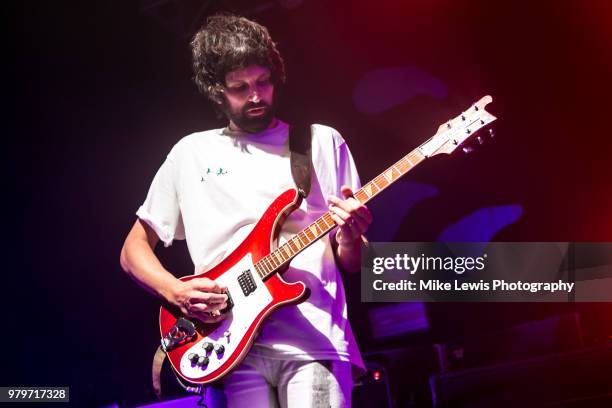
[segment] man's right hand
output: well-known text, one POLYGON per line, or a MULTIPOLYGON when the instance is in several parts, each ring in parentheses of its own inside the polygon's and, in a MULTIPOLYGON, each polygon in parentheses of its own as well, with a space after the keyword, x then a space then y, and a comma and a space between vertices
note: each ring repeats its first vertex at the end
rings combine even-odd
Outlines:
POLYGON ((191 317, 196 318, 205 323, 213 323, 221 321, 225 318, 225 314, 219 312, 227 307, 227 301, 228 297, 224 293, 227 288, 208 278, 196 278, 186 281, 178 280, 171 293, 170 299, 168 301, 179 308, 184 315, 191 317))

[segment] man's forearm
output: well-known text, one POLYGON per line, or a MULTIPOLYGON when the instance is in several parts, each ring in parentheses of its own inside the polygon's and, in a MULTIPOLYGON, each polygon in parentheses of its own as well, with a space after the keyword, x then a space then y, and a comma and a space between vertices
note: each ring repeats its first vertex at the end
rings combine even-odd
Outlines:
POLYGON ((128 273, 139 285, 155 295, 169 301, 172 294, 172 290, 179 280, 162 266, 149 244, 146 240, 127 240, 121 252, 121 265, 124 271, 128 273))

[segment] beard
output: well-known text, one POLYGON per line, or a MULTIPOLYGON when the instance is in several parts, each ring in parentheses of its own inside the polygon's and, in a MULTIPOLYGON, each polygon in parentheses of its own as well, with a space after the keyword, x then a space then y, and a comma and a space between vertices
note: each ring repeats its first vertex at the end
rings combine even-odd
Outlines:
POLYGON ((263 102, 256 103, 248 102, 238 111, 232 110, 227 101, 224 102, 223 110, 227 118, 242 130, 248 133, 258 133, 268 128, 272 122, 275 116, 275 111, 274 106, 263 102), (253 117, 249 115, 247 110, 258 108, 265 109, 262 115, 253 117))

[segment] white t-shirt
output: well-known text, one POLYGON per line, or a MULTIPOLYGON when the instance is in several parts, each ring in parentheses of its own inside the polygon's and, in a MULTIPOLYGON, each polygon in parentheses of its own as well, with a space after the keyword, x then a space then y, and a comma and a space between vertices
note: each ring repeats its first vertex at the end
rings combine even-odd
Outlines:
MULTIPOLYGON (((256 134, 236 134, 223 129, 194 133, 183 138, 174 146, 154 178, 146 199, 137 212, 138 217, 152 227, 167 247, 175 239, 185 239, 197 273, 209 270, 230 254, 245 238, 274 199, 289 188, 295 188, 290 166, 288 140, 288 125, 280 121, 275 127, 256 134)), ((311 289, 310 298, 297 305, 283 306, 267 318, 251 353, 297 360, 333 360, 350 361, 360 371, 364 366, 348 320, 344 289, 339 271, 335 262, 329 236, 325 236, 294 258, 282 278, 289 282, 302 281, 311 289)), ((341 196, 340 187, 345 184, 357 190, 360 184, 354 161, 346 144, 338 132, 327 126, 313 125, 311 189, 308 197, 284 222, 279 239, 281 244, 328 211, 326 195, 341 196)))

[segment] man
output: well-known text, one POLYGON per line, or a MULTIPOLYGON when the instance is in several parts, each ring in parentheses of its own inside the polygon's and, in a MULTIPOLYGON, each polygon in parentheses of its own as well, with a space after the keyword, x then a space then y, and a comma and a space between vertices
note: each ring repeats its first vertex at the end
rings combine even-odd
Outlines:
MULTIPOLYGON (((181 281, 163 267, 153 252, 160 239, 167 247, 175 239, 185 239, 197 273, 210 269, 227 256, 246 237, 269 204, 282 192, 295 186, 289 165, 288 126, 275 117, 275 89, 285 81, 283 61, 266 28, 245 18, 228 15, 217 15, 209 18, 192 42, 196 85, 228 119, 228 127, 189 135, 175 145, 156 175, 144 203, 137 212, 138 219, 127 237, 121 253, 121 265, 141 286, 179 308, 186 315, 204 322, 215 322, 223 319, 227 298, 219 284, 206 278, 181 281)), ((352 197, 353 190, 359 187, 358 175, 348 148, 339 134, 327 126, 313 125, 311 188, 309 195, 284 223, 280 239, 282 243, 330 209, 338 228, 312 245, 295 258, 283 278, 288 281, 304 281, 311 291, 309 299, 297 305, 283 306, 267 319, 255 344, 241 365, 223 380, 223 384, 229 406, 350 407, 353 373, 364 369, 347 317, 344 291, 339 271, 356 272, 360 267, 360 248, 364 240, 363 236, 372 220, 369 210, 352 197)))

